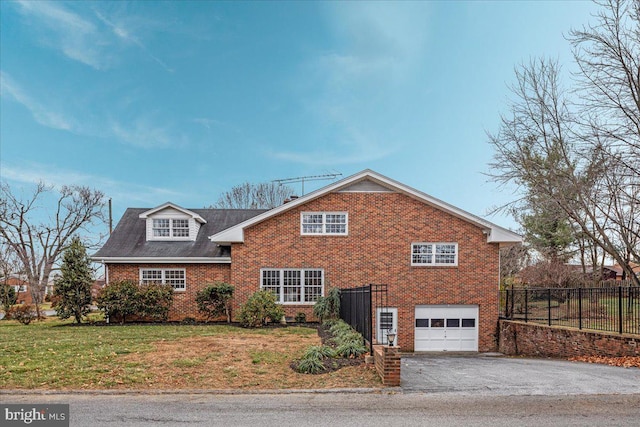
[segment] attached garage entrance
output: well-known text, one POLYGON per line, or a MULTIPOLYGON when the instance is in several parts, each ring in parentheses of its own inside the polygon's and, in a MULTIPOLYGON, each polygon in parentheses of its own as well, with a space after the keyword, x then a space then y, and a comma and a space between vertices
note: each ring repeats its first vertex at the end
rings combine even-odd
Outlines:
POLYGON ((478 351, 478 305, 421 305, 415 307, 415 336, 414 351, 478 351))

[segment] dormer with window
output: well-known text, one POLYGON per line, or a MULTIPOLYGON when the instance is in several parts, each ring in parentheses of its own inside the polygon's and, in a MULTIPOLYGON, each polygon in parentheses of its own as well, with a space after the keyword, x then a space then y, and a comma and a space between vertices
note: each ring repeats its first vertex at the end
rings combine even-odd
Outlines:
POLYGON ((180 207, 172 203, 166 203, 158 207, 145 212, 139 215, 140 218, 146 220, 146 241, 195 241, 201 225, 206 222, 201 216, 196 213, 180 207))

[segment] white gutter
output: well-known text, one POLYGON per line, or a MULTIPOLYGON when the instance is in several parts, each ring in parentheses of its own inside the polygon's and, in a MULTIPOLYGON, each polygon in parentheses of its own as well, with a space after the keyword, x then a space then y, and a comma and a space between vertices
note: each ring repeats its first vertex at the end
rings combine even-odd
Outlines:
POLYGON ((99 258, 91 258, 94 260, 99 260, 103 263, 148 263, 146 264, 159 263, 168 264, 172 263, 181 264, 193 263, 202 264, 231 264, 231 257, 218 257, 214 258, 210 257, 101 257, 99 258))

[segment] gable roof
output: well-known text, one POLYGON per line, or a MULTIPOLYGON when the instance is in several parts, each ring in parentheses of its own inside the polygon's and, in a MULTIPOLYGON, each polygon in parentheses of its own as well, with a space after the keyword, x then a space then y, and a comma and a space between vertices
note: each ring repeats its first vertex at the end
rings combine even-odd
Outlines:
POLYGON ((185 209, 171 202, 166 202, 164 204, 152 209, 146 211, 139 214, 139 218, 144 219, 148 218, 150 216, 167 208, 172 208, 183 213, 188 216, 189 216, 202 224, 207 223, 202 216, 198 214, 191 210, 185 209))
MULTIPOLYGON (((146 223, 145 216, 157 212, 160 208, 128 208, 125 212, 111 235, 103 247, 91 257, 95 261, 131 263, 136 262, 148 262, 152 263, 177 261, 184 262, 230 262, 230 254, 228 249, 217 245, 212 245, 207 236, 216 233, 233 226, 265 211, 260 209, 179 209, 190 213, 202 219, 202 224, 195 241, 146 241, 146 223)), ((165 204, 162 208, 166 208, 169 204, 165 204)), ((170 204, 174 209, 177 205, 170 204)))
POLYGON ((231 243, 244 241, 244 229, 311 201, 333 192, 343 191, 364 192, 388 190, 404 194, 422 202, 475 225, 483 229, 487 235, 487 243, 513 244, 522 242, 521 236, 507 229, 492 223, 436 198, 368 169, 367 169, 282 205, 248 219, 238 224, 209 236, 210 240, 217 243, 231 243))

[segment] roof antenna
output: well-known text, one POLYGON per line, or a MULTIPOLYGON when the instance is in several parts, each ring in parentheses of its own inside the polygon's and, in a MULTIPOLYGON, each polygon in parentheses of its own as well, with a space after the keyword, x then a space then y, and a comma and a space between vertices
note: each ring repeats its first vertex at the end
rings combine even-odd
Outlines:
POLYGON ((333 180, 337 179, 337 177, 342 176, 342 173, 336 172, 334 173, 326 174, 322 175, 306 176, 281 179, 274 180, 271 182, 276 182, 281 185, 300 182, 302 191, 301 196, 305 195, 304 189, 304 185, 305 181, 333 180))

